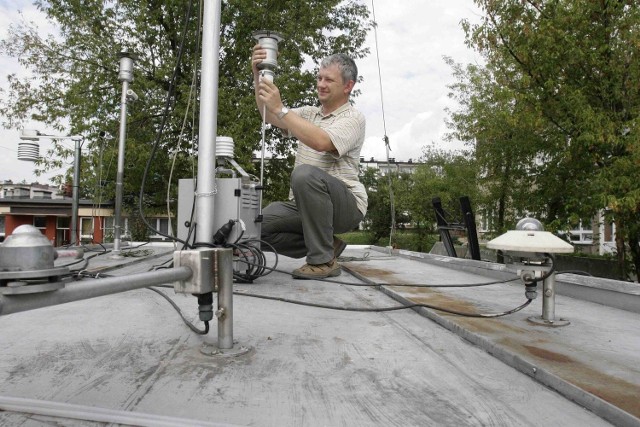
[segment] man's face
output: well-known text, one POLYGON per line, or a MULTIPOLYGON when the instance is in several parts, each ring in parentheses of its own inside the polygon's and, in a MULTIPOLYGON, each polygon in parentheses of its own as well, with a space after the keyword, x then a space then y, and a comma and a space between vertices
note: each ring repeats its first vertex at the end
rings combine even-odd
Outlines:
POLYGON ((344 83, 340 70, 336 64, 332 64, 327 67, 320 68, 317 79, 317 85, 318 97, 321 103, 330 103, 342 100, 349 95, 349 82, 344 83))

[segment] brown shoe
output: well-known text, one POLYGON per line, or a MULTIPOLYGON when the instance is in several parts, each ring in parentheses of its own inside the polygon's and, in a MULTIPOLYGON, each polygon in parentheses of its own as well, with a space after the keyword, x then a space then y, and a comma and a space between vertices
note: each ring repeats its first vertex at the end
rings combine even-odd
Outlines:
POLYGON ((315 265, 316 264, 306 264, 300 268, 293 270, 292 276, 297 279, 320 279, 337 276, 341 274, 341 268, 334 257, 334 259, 327 263, 315 265))
POLYGON ((334 257, 337 258, 340 256, 345 249, 347 245, 346 242, 345 242, 338 238, 334 236, 333 239, 334 257))

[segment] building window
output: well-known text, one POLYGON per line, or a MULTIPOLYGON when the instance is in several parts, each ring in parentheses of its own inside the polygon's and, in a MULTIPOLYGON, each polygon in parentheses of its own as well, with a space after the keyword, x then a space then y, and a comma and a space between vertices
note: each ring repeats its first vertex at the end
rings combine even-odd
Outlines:
POLYGON ((5 235, 5 216, 0 216, 0 237, 4 237, 5 235))
POLYGON ((604 237, 603 241, 606 242, 613 242, 615 241, 615 237, 614 226, 613 222, 608 222, 607 220, 604 225, 604 237))
POLYGON ((70 229, 70 217, 57 217, 57 229, 70 229))
POLYGON ((92 240, 94 231, 93 217, 81 217, 80 220, 80 231, 82 240, 92 240))
POLYGON ((168 234, 169 230, 169 220, 165 218, 160 218, 158 219, 157 220, 157 228, 160 232, 164 234, 168 234))
POLYGON ((45 191, 34 191, 33 194, 33 198, 36 199, 51 199, 52 197, 51 192, 45 191))
POLYGON ((105 235, 110 232, 111 233, 115 232, 114 231, 114 226, 115 218, 113 217, 103 217, 102 225, 102 229, 104 230, 105 235))
MULTIPOLYGON (((102 222, 101 222, 104 235, 104 241, 109 243, 113 242, 115 235, 115 217, 103 217, 102 222)), ((120 239, 130 238, 128 226, 128 218, 121 218, 122 225, 120 239)))
POLYGON ((569 236, 570 240, 573 244, 580 245, 588 245, 593 244, 593 229, 588 229, 583 227, 582 222, 580 222, 579 227, 573 230, 569 230, 569 236))
POLYGON ((152 224, 158 233, 150 236, 154 238, 159 238, 166 239, 165 235, 174 235, 170 232, 169 225, 169 218, 156 218, 152 220, 152 224))
POLYGON ((33 219, 33 224, 34 226, 42 231, 46 231, 47 222, 47 218, 44 216, 34 216, 33 219))
POLYGON ((29 189, 19 188, 15 188, 13 192, 13 197, 18 198, 30 198, 31 194, 29 189))

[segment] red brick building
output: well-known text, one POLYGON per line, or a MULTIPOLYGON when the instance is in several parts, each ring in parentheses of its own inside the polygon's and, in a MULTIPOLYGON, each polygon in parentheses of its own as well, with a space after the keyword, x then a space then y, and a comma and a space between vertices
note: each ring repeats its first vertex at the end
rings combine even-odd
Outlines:
MULTIPOLYGON (((61 246, 70 244, 72 240, 71 234, 72 198, 67 196, 56 187, 38 183, 26 184, 15 184, 11 181, 5 181, 0 184, 0 240, 9 235, 20 225, 27 224, 37 227, 51 241, 54 246, 61 246)), ((77 225, 80 241, 102 243, 105 237, 105 225, 110 222, 106 219, 113 216, 113 203, 97 206, 90 200, 80 200, 78 204, 78 218, 77 225)))

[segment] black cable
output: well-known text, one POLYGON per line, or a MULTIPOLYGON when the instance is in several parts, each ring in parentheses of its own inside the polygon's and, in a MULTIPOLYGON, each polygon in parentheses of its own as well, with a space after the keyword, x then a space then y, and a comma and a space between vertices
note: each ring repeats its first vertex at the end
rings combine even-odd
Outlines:
POLYGON ((238 244, 243 236, 245 232, 245 230, 241 230, 241 231, 240 235, 239 235, 234 243, 234 244, 238 244))
POLYGON ((257 267, 257 263, 253 263, 249 261, 248 252, 255 258, 256 254, 252 251, 245 245, 237 244, 226 245, 234 250, 234 253, 238 253, 238 256, 244 258, 244 264, 246 264, 248 268, 245 273, 237 272, 234 268, 234 278, 243 281, 247 281, 252 282, 254 277, 253 273, 252 275, 253 268, 257 267))
POLYGON ((169 259, 157 265, 152 266, 148 271, 151 271, 160 269, 173 268, 173 258, 169 258, 169 259))
POLYGON ((275 255, 274 265, 272 268, 266 267, 266 256, 264 255, 264 251, 261 251, 264 260, 264 264, 262 265, 262 269, 267 272, 262 272, 261 276, 263 277, 269 274, 274 271, 277 266, 279 261, 278 254, 273 246, 267 242, 263 240, 257 239, 249 239, 244 241, 245 244, 253 243, 257 243, 259 248, 263 245, 269 246, 270 251, 275 255))
POLYGON ((121 248, 122 251, 127 250, 132 250, 137 249, 144 246, 148 245, 152 242, 145 242, 135 246, 129 247, 125 247, 121 248))
MULTIPOLYGON (((90 256, 89 256, 86 258, 76 259, 75 261, 57 266, 58 267, 67 267, 78 264, 85 261, 88 263, 89 260, 94 257, 100 255, 98 254, 94 254, 90 256)), ((85 264, 85 266, 83 268, 87 266, 85 264)))
POLYGON ((163 292, 153 287, 147 287, 145 288, 155 292, 160 295, 171 304, 178 313, 184 322, 191 330, 197 334, 202 335, 206 335, 209 330, 209 321, 204 321, 205 326, 204 330, 200 330, 187 319, 186 318, 176 303, 169 297, 163 292))
POLYGON ((533 301, 529 298, 525 303, 513 309, 500 313, 473 313, 457 311, 422 303, 415 303, 398 306, 378 308, 342 307, 316 303, 306 302, 279 297, 275 297, 263 295, 240 292, 233 292, 234 295, 247 296, 262 299, 278 301, 298 305, 335 310, 341 311, 362 312, 382 312, 393 311, 416 308, 418 307, 427 308, 452 314, 466 317, 483 318, 493 318, 505 316, 520 311, 529 305, 533 301))
MULTIPOLYGON (((489 282, 457 284, 423 284, 401 283, 386 283, 370 282, 360 283, 346 282, 333 279, 324 278, 312 279, 302 279, 305 280, 311 280, 357 287, 377 287, 386 286, 405 287, 428 288, 442 288, 449 287, 454 288, 477 287, 506 283, 521 280, 519 276, 514 278, 506 280, 498 280, 489 282)), ((292 275, 291 272, 275 268, 264 266, 264 268, 270 272, 279 272, 288 275, 292 275)), ((364 279, 360 278, 358 279, 362 280, 364 279)))
MULTIPOLYGON (((145 288, 155 292, 160 295, 171 304, 178 313, 182 319, 185 324, 194 332, 200 335, 206 335, 209 330, 209 321, 204 321, 205 326, 204 330, 200 330, 187 319, 182 312, 178 306, 171 298, 161 291, 150 286, 145 288)), ((79 277, 90 277, 96 279, 108 277, 116 277, 111 275, 96 273, 91 273, 84 271, 79 271, 76 276, 79 277)), ((173 287, 167 285, 166 287, 173 287)))
MULTIPOLYGON (((96 244, 102 247, 102 251, 101 254, 105 254, 109 252, 103 244, 99 242, 93 242, 91 243, 96 244)), ((94 249, 92 249, 85 245, 81 245, 81 249, 82 248, 87 252, 96 252, 96 250, 94 249)))
POLYGON ((219 245, 208 242, 194 242, 191 246, 194 248, 204 247, 211 248, 229 248, 234 251, 235 261, 242 263, 247 265, 247 269, 244 273, 234 269, 233 274, 234 278, 241 282, 252 282, 256 279, 267 275, 274 271, 278 263, 278 256, 273 247, 267 242, 257 239, 248 239, 236 244, 223 244, 219 245), (261 245, 266 245, 274 252, 275 256, 274 267, 267 267, 267 257, 260 248, 261 245), (255 262, 251 262, 250 258, 254 258, 255 262))
POLYGON ((167 121, 175 87, 178 72, 184 51, 184 47, 186 39, 186 34, 189 27, 189 22, 194 1, 190 0, 189 2, 181 39, 178 51, 176 62, 170 82, 168 91, 164 107, 161 124, 159 128, 148 160, 143 173, 140 189, 139 198, 139 211, 141 219, 147 228, 159 235, 163 236, 188 246, 188 243, 176 237, 163 233, 156 229, 149 223, 144 214, 144 209, 143 205, 144 197, 144 188, 151 164, 159 147, 161 138, 167 121))
MULTIPOLYGON (((548 253, 543 254, 551 260, 551 265, 550 269, 539 278, 535 277, 534 277, 529 280, 525 280, 523 277, 523 281, 526 283, 524 284, 531 286, 531 285, 536 286, 538 282, 542 282, 551 276, 555 271, 555 258, 552 254, 548 253)), ((535 266, 537 265, 530 264, 529 265, 535 266)), ((523 264, 526 265, 528 264, 523 264)))

